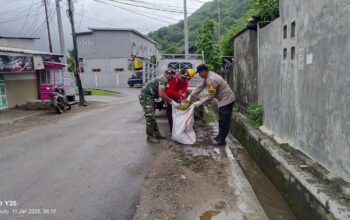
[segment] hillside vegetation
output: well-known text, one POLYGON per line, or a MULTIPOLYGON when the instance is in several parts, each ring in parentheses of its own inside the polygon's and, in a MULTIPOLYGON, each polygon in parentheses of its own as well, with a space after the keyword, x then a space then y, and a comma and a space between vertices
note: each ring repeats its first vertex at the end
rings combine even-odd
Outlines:
MULTIPOLYGON (((183 21, 181 21, 176 24, 161 28, 159 30, 149 33, 149 37, 150 37, 162 45, 162 53, 182 53, 184 50, 184 42, 183 21)), ((229 28, 234 24, 240 19, 242 18, 243 14, 249 10, 251 6, 250 0, 221 0, 221 8, 222 30, 221 34, 225 35, 229 28)), ((202 27, 204 22, 207 18, 217 20, 217 1, 215 0, 205 4, 198 10, 189 17, 189 41, 190 47, 195 46, 198 38, 198 30, 202 27)))

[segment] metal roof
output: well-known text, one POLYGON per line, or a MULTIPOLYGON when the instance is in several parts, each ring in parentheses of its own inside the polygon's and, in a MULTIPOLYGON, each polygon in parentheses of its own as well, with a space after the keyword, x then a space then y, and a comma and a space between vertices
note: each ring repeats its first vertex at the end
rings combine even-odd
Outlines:
POLYGON ((10 39, 29 39, 32 40, 39 39, 41 38, 35 37, 20 37, 6 36, 0 36, 0 40, 1 38, 10 39))
POLYGON ((147 36, 134 29, 128 28, 100 28, 90 27, 89 30, 91 30, 91 31, 76 33, 76 35, 85 35, 92 34, 94 30, 95 31, 124 31, 131 32, 153 43, 157 45, 158 46, 160 46, 160 44, 155 41, 147 36))
POLYGON ((0 47, 0 52, 4 52, 19 53, 25 54, 40 55, 47 55, 60 56, 64 56, 63 54, 59 54, 53 53, 42 51, 29 50, 25 49, 12 48, 8 47, 0 47))

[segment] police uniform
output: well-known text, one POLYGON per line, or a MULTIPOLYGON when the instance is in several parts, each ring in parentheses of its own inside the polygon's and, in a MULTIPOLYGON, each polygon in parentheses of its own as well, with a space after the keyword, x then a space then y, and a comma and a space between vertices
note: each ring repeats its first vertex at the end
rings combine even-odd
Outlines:
POLYGON ((207 87, 208 95, 202 102, 203 104, 207 104, 214 98, 218 100, 219 114, 219 134, 215 139, 220 142, 224 143, 229 131, 230 122, 231 120, 232 110, 235 99, 234 94, 227 83, 222 77, 217 74, 213 72, 209 71, 206 79, 204 79, 202 83, 195 88, 191 94, 191 96, 196 97, 207 87))
POLYGON ((161 137, 155 117, 155 99, 159 98, 159 88, 163 89, 165 92, 166 88, 166 85, 167 81, 164 76, 157 76, 152 80, 147 83, 143 89, 142 93, 139 96, 139 100, 141 105, 143 109, 146 120, 146 127, 147 139, 152 138, 157 138, 161 137))

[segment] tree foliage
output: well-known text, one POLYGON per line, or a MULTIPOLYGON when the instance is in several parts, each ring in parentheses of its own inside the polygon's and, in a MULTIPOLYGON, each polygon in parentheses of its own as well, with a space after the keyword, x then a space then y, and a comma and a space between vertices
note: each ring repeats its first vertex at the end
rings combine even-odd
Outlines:
POLYGON ((223 54, 223 55, 228 56, 233 56, 233 47, 230 43, 231 38, 236 34, 245 28, 249 19, 253 16, 257 16, 262 21, 271 21, 275 19, 279 16, 279 0, 250 0, 250 7, 247 11, 243 13, 241 17, 234 22, 228 29, 225 35, 221 38, 220 42, 223 54))
POLYGON ((252 0, 252 8, 256 11, 256 15, 260 17, 260 20, 267 21, 271 21, 279 17, 279 0, 252 0))
MULTIPOLYGON (((222 55, 229 56, 233 56, 233 47, 229 41, 234 35, 245 28, 249 18, 254 15, 260 17, 260 20, 267 21, 271 21, 279 16, 279 0, 221 0, 222 10, 221 12, 222 28, 220 43, 222 49, 222 55)), ((147 35, 162 45, 162 53, 184 53, 184 42, 183 21, 181 21, 176 24, 161 28, 147 35)), ((207 18, 215 20, 217 19, 217 0, 213 0, 205 4, 198 10, 189 17, 189 47, 195 46, 198 36, 198 29, 203 25, 203 21, 207 18)))
MULTIPOLYGON (((158 30, 150 33, 147 35, 162 45, 162 53, 184 53, 184 40, 183 21, 181 21, 176 24, 161 28, 158 30)), ((203 21, 207 18, 217 20, 217 0, 215 0, 206 3, 199 9, 195 12, 188 18, 189 26, 189 47, 195 46, 196 42, 198 38, 198 29, 203 25, 203 21)), ((222 27, 222 36, 226 33, 229 27, 238 19, 250 8, 250 4, 249 0, 221 0, 222 9, 221 13, 222 27)))
POLYGON ((74 73, 75 71, 75 63, 74 58, 75 52, 74 54, 74 49, 69 49, 68 52, 69 52, 69 56, 67 57, 68 69, 69 72, 74 73))
POLYGON ((211 70, 216 70, 220 68, 221 64, 221 56, 218 44, 216 38, 217 34, 217 24, 214 20, 210 19, 207 18, 204 22, 203 27, 199 29, 198 30, 197 50, 199 51, 203 51, 204 52, 205 62, 211 70))

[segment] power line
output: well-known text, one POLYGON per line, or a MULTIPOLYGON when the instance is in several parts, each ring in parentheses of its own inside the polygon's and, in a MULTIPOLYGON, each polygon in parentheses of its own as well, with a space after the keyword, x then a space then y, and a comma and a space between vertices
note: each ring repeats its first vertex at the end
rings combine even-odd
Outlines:
MULTIPOLYGON (((178 9, 180 9, 178 8, 183 6, 180 4, 173 5, 169 4, 163 5, 165 4, 161 4, 154 2, 150 2, 139 0, 120 0, 118 1, 134 2, 132 3, 136 2, 141 3, 149 7, 148 5, 151 5, 155 7, 153 8, 157 8, 165 10, 173 10, 178 9)), ((173 3, 180 3, 177 1, 173 1, 173 3)), ((192 9, 195 10, 193 8, 189 8, 188 6, 188 9, 192 9)), ((169 1, 166 2, 169 3, 169 1)))
POLYGON ((107 0, 109 1, 121 4, 125 4, 125 5, 137 7, 147 9, 161 11, 175 13, 181 14, 184 13, 180 11, 170 10, 158 8, 155 8, 146 6, 142 6, 128 3, 119 1, 117 0, 107 0))
POLYGON ((29 11, 26 16, 25 19, 25 20, 22 26, 20 33, 21 36, 22 34, 22 33, 26 24, 28 18, 31 12, 33 4, 34 4, 34 1, 33 1, 30 7, 29 11))
POLYGON ((107 5, 121 9, 137 14, 141 15, 142 16, 146 17, 160 21, 162 21, 169 24, 172 23, 172 22, 164 20, 164 19, 152 17, 153 16, 146 15, 139 12, 133 11, 126 8, 125 8, 112 4, 98 0, 94 0, 94 1, 107 5))

